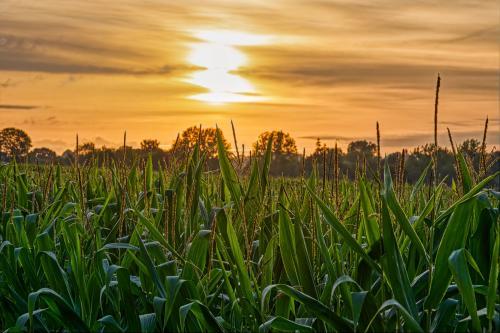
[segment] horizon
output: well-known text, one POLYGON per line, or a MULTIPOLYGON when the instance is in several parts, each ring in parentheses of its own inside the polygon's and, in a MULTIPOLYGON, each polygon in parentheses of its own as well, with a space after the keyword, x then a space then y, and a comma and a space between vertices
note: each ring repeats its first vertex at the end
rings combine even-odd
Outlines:
POLYGON ((230 120, 235 122, 239 143, 249 148, 261 132, 281 129, 296 138, 298 148, 313 151, 316 137, 331 147, 337 140, 344 150, 347 142, 364 139, 376 141, 375 122, 380 122, 383 153, 414 147, 433 141, 433 115, 435 82, 438 72, 442 78, 439 111, 439 145, 448 146, 446 127, 450 128, 457 143, 467 138, 481 139, 485 120, 488 115, 490 123, 488 141, 490 147, 500 145, 498 55, 498 3, 491 1, 465 1, 434 4, 429 2, 401 3, 390 0, 365 3, 339 1, 279 1, 275 3, 211 0, 200 6, 193 1, 174 3, 153 0, 140 4, 130 1, 111 3, 100 1, 78 1, 69 3, 55 0, 41 2, 8 0, 0 3, 0 121, 3 127, 16 127, 27 131, 36 147, 47 147, 59 153, 74 146, 75 134, 79 134, 82 141, 113 147, 120 146, 124 130, 131 144, 137 146, 142 139, 156 138, 167 149, 178 133, 189 126, 220 127, 226 134, 231 133, 230 120))
MULTIPOLYGON (((313 140, 313 146, 308 149, 304 147, 297 145, 298 155, 301 155, 304 149, 307 156, 313 154, 316 147, 316 140, 319 138, 322 144, 326 144, 328 149, 333 149, 336 142, 341 152, 346 152, 349 144, 356 141, 364 141, 376 143, 376 138, 365 137, 355 138, 342 138, 334 139, 330 137, 323 138, 319 137, 306 137, 296 138, 292 135, 290 136, 296 141, 302 139, 313 140), (333 142, 333 145, 328 143, 333 142)), ((122 142, 110 145, 109 142, 98 136, 93 141, 85 138, 80 138, 76 132, 75 137, 75 141, 73 145, 60 150, 51 149, 50 147, 36 145, 32 143, 31 151, 36 148, 49 148, 61 156, 66 150, 75 151, 77 136, 79 146, 88 143, 94 144, 97 149, 120 149, 123 145, 123 136, 128 137, 128 132, 125 131, 122 135, 122 142)), ((386 139, 381 135, 380 141, 381 143, 380 148, 382 156, 400 152, 403 148, 410 152, 427 144, 433 144, 432 137, 427 141, 421 144, 414 146, 401 146, 401 150, 391 150, 384 147, 384 142, 390 142, 401 143, 401 139, 397 137, 386 139)), ((160 149, 166 152, 172 148, 176 140, 175 137, 168 143, 162 143, 158 138, 150 137, 145 137, 138 141, 126 141, 126 146, 135 149, 140 149, 140 144, 142 140, 158 140, 160 149)), ((464 140, 474 139, 481 143, 481 138, 477 137, 468 137, 462 133, 457 136, 451 132, 454 143, 458 148, 464 140)), ((438 146, 447 149, 451 149, 448 134, 438 133, 438 146)), ((229 144, 229 152, 236 153, 234 139, 231 133, 226 133, 224 136, 229 144)), ((488 143, 488 139, 491 135, 491 130, 488 129, 486 142, 487 142, 486 148, 487 152, 492 151, 496 151, 497 145, 488 143)), ((245 151, 254 151, 254 144, 258 138, 257 136, 249 146, 245 145, 245 151)), ((237 133, 236 136, 240 149, 242 148, 237 133)), ((26 132, 29 137, 30 133, 26 132)), ((181 130, 178 134, 182 134, 181 130)))

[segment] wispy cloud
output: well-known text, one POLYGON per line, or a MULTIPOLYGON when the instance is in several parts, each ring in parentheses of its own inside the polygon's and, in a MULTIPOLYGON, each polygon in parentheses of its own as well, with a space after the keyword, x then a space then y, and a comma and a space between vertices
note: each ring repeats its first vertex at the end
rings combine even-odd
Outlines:
MULTIPOLYGON (((397 147, 413 147, 433 142, 432 134, 428 133, 410 133, 406 134, 399 134, 382 136, 380 145, 392 148, 397 147)), ((458 144, 467 139, 472 139, 482 140, 482 131, 458 131, 452 133, 454 141, 458 144)), ((496 145, 500 144, 500 132, 497 130, 493 130, 489 132, 488 141, 490 145, 496 145)), ((444 133, 440 133, 438 136, 438 142, 443 146, 449 146, 448 134, 444 133)))
POLYGON ((63 140, 51 139, 41 139, 37 140, 33 140, 33 145, 36 147, 46 147, 54 150, 58 152, 58 153, 62 153, 62 152, 70 147, 70 144, 63 140))
POLYGON ((357 140, 363 138, 350 137, 346 136, 326 135, 316 135, 318 136, 313 135, 310 135, 306 136, 302 136, 299 138, 303 139, 318 140, 316 139, 325 140, 330 140, 342 142, 347 142, 357 140))
POLYGON ((33 110, 39 108, 39 106, 28 105, 24 105, 6 104, 0 104, 0 109, 13 110, 33 110))
MULTIPOLYGON (((381 140, 381 147, 393 149, 397 147, 404 147, 409 148, 418 146, 433 142, 433 136, 431 133, 423 132, 414 132, 416 133, 396 134, 390 134, 382 135, 381 140)), ((317 136, 311 135, 309 136, 303 136, 299 138, 305 139, 316 140, 319 138, 320 140, 337 141, 341 143, 348 143, 354 141, 361 140, 374 141, 374 136, 344 137, 346 136, 325 135, 319 135, 317 136)), ((458 131, 452 133, 454 141, 459 144, 461 142, 467 139, 473 139, 482 140, 483 131, 458 131)), ((487 139, 490 145, 496 145, 500 144, 500 132, 496 129, 489 132, 487 139)), ((441 146, 449 146, 449 142, 447 133, 438 133, 438 140, 441 146)))

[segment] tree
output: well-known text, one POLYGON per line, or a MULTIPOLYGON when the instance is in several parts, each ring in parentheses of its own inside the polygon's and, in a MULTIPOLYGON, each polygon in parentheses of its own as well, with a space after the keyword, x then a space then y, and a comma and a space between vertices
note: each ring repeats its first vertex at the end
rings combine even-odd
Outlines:
MULTIPOLYGON (((432 157, 436 150, 433 148, 435 147, 434 143, 427 143, 415 148, 411 154, 409 154, 406 163, 407 180, 412 183, 417 181, 424 169, 428 166, 432 159, 432 157)), ((439 182, 447 176, 447 183, 450 184, 452 179, 456 177, 454 166, 455 160, 451 151, 442 147, 438 147, 437 151, 438 167, 438 176, 439 182)), ((427 174, 426 181, 429 181, 432 173, 432 168, 427 174)))
MULTIPOLYGON (((217 156, 217 141, 216 128, 202 128, 200 133, 200 127, 193 126, 184 130, 181 134, 178 140, 175 140, 173 144, 173 149, 177 152, 183 152, 185 153, 191 151, 198 142, 199 144, 200 151, 206 153, 208 158, 213 158, 217 156)), ((227 151, 228 151, 231 147, 224 137, 224 136, 221 130, 222 141, 227 151)))
POLYGON ((57 156, 55 152, 48 148, 43 147, 41 148, 36 148, 32 150, 32 151, 28 153, 28 161, 37 163, 36 162, 45 164, 49 164, 55 160, 57 156))
POLYGON ((472 161, 478 160, 481 153, 481 144, 479 140, 471 138, 473 139, 468 139, 462 142, 458 147, 459 151, 467 158, 468 158, 472 161))
POLYGON ((254 149, 257 154, 262 154, 266 150, 269 139, 272 135, 272 152, 274 153, 287 155, 290 154, 297 154, 297 148, 295 140, 291 137, 289 133, 286 133, 280 130, 281 131, 273 131, 271 132, 267 131, 260 134, 258 138, 257 142, 254 143, 254 149))
POLYGON ((96 148, 95 149, 95 144, 91 142, 86 142, 88 143, 83 143, 83 144, 79 146, 79 155, 88 155, 94 153, 96 148))
POLYGON ((5 153, 8 158, 18 157, 22 157, 26 155, 31 147, 32 146, 30 137, 23 130, 15 128, 4 128, 0 133, 0 152, 5 153))
POLYGON ((158 140, 154 139, 143 139, 140 145, 141 146, 141 150, 149 152, 155 151, 159 149, 160 142, 158 140))
POLYGON ((60 157, 60 161, 64 163, 65 164, 72 164, 75 159, 75 154, 72 150, 68 149, 64 151, 60 157))
POLYGON ((349 143, 347 149, 347 153, 345 157, 341 162, 341 167, 350 178, 353 179, 357 170, 363 171, 364 169, 370 176, 376 173, 377 162, 375 157, 376 149, 376 144, 372 142, 364 140, 357 140, 349 143))
POLYGON ((326 144, 321 142, 321 138, 317 138, 315 145, 315 150, 313 154, 313 155, 317 156, 321 156, 326 152, 329 150, 326 144))
POLYGON ((473 139, 468 139, 464 141, 460 144, 458 148, 463 154, 467 155, 472 158, 472 157, 481 152, 481 143, 476 139, 471 138, 473 139))
POLYGON ((358 141, 354 141, 349 143, 348 148, 347 150, 348 154, 353 154, 358 156, 359 157, 365 156, 367 158, 374 156, 376 151, 376 147, 377 147, 375 143, 364 140, 360 140, 358 141))

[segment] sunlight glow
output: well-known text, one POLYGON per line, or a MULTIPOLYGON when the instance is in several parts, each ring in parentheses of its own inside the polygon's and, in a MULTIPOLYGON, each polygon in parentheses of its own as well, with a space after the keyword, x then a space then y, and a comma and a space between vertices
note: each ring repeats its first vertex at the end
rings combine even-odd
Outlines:
POLYGON ((212 31, 207 31, 195 32, 194 36, 200 39, 208 42, 226 45, 240 46, 263 45, 271 43, 271 36, 257 35, 240 32, 220 30, 214 30, 212 31))
POLYGON ((207 92, 195 95, 189 98, 215 104, 241 102, 256 102, 265 100, 265 98, 259 95, 253 86, 250 82, 234 72, 248 63, 248 59, 236 46, 260 45, 269 42, 269 37, 229 31, 202 31, 193 34, 204 42, 196 43, 191 45, 191 51, 186 60, 193 65, 204 68, 202 70, 196 71, 187 78, 187 82, 207 89, 207 92))
POLYGON ((247 63, 247 59, 243 53, 231 46, 214 43, 209 43, 207 42, 194 45, 191 53, 188 58, 188 61, 193 64, 210 70, 217 69, 229 71, 234 70, 247 63))

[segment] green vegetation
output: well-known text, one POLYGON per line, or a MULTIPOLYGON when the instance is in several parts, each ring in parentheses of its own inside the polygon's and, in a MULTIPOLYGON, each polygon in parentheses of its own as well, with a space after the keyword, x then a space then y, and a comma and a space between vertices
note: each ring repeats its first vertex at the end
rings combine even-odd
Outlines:
POLYGON ((110 166, 102 166, 92 159, 81 165, 78 160, 70 167, 17 164, 13 161, 0 167, 0 203, 2 210, 0 230, 0 326, 9 331, 230 331, 369 332, 392 331, 499 331, 498 254, 500 245, 499 210, 499 193, 487 188, 499 173, 480 179, 459 151, 455 155, 460 176, 451 189, 443 182, 430 187, 424 181, 433 168, 428 166, 414 185, 393 183, 389 164, 380 165, 381 177, 368 178, 361 167, 357 169, 355 182, 343 176, 335 165, 332 180, 319 174, 324 167, 319 163, 307 178, 271 178, 268 173, 273 159, 271 135, 262 154, 251 158, 249 170, 243 170, 237 159, 228 156, 227 147, 217 131, 218 171, 206 170, 207 155, 196 144, 187 158, 171 159, 154 165, 151 155, 128 164, 116 159, 110 166))

